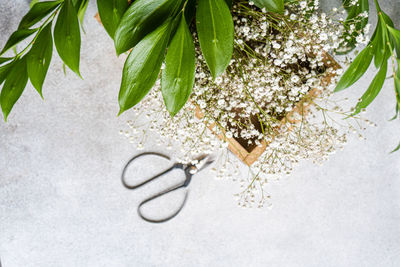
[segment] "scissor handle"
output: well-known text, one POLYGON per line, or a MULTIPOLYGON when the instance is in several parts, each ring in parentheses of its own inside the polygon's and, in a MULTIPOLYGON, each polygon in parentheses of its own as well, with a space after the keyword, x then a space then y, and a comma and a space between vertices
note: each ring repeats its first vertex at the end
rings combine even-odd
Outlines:
POLYGON ((161 157, 165 159, 170 160, 171 159, 167 156, 156 152, 145 152, 135 156, 128 161, 124 168, 121 176, 121 180, 123 184, 127 189, 132 189, 130 190, 136 189, 152 181, 176 168, 182 168, 182 164, 177 163, 173 165, 169 168, 161 172, 138 184, 134 185, 128 184, 126 181, 126 173, 129 166, 137 159, 144 156, 151 155, 161 157))
POLYGON ((164 195, 172 192, 182 188, 186 188, 187 187, 186 180, 185 183, 182 183, 178 185, 171 187, 165 190, 146 199, 140 203, 137 209, 138 215, 144 220, 148 222, 155 223, 162 223, 170 220, 179 214, 180 212, 183 208, 186 202, 188 194, 188 190, 185 191, 185 194, 184 199, 182 203, 176 211, 170 215, 164 218, 160 219, 152 219, 147 217, 142 213, 141 208, 143 205, 163 196, 164 195))

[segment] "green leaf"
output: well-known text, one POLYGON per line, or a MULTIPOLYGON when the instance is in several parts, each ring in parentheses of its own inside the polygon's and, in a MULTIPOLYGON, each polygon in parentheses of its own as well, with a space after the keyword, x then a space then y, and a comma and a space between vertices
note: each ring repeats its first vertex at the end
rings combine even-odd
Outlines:
POLYGON ((134 106, 147 94, 154 84, 156 82, 170 37, 172 21, 173 20, 169 19, 157 29, 149 34, 134 47, 127 59, 124 66, 123 74, 119 96, 120 114, 134 106))
POLYGON ((188 0, 188 2, 185 8, 185 10, 184 14, 186 18, 188 25, 190 25, 193 20, 194 16, 195 16, 196 10, 197 1, 195 0, 188 0))
POLYGON ((367 90, 361 98, 361 100, 357 105, 353 114, 354 115, 358 114, 363 109, 367 107, 376 97, 379 93, 383 86, 386 77, 387 71, 387 62, 383 62, 383 63, 380 69, 367 90))
POLYGON ((397 57, 400 58, 400 30, 398 30, 390 26, 387 27, 390 34, 394 41, 396 50, 397 57))
POLYGON ((35 4, 39 2, 39 0, 31 0, 30 4, 30 8, 32 8, 35 4))
POLYGON ((161 84, 162 93, 166 107, 171 116, 175 116, 188 100, 194 83, 195 71, 195 49, 191 33, 187 24, 184 16, 182 16, 177 30, 168 48, 165 61, 165 69, 162 71, 161 84))
POLYGON ((0 65, 13 59, 14 58, 8 57, 0 57, 0 65))
POLYGON ((377 0, 374 0, 376 8, 379 14, 380 11, 381 13, 382 11, 379 4, 377 0))
POLYGON ((232 0, 225 0, 225 1, 229 8, 232 8, 232 3, 233 5, 232 0))
POLYGON ((396 118, 400 108, 400 59, 397 59, 397 70, 395 74, 394 81, 395 86, 396 102, 396 118))
POLYGON ((394 27, 394 24, 392 20, 387 14, 382 11, 381 10, 381 14, 380 14, 385 22, 385 24, 389 25, 390 27, 394 27))
POLYGON ((88 6, 89 0, 84 0, 82 1, 77 14, 78 14, 78 18, 80 22, 82 27, 85 14, 88 6))
POLYGON ((4 53, 17 44, 31 35, 37 31, 39 29, 22 29, 14 32, 10 37, 6 43, 3 49, 0 53, 0 55, 4 54, 4 53))
POLYGON ((128 8, 128 0, 97 0, 98 9, 101 21, 103 25, 110 37, 114 39, 115 32, 120 21, 123 15, 128 8))
POLYGON ((11 68, 15 62, 13 62, 15 61, 11 62, 5 65, 0 67, 0 85, 4 82, 11 68))
POLYGON ((71 0, 73 6, 75 7, 76 13, 78 13, 79 9, 80 8, 82 3, 84 0, 71 0))
POLYGON ((123 16, 116 30, 114 40, 116 50, 118 55, 127 51, 133 47, 149 33, 153 31, 165 21, 168 17, 173 17, 182 5, 183 1, 181 0, 154 0, 150 1, 146 0, 136 0, 130 6, 123 16))
MULTIPOLYGON (((387 43, 387 39, 386 42, 386 49, 389 50, 391 46, 393 50, 397 46, 395 45, 395 41, 394 39, 388 30, 388 27, 390 27, 394 28, 394 24, 390 17, 385 13, 382 11, 380 15, 381 15, 385 23, 385 32, 386 38, 389 38, 390 42, 390 47, 387 43)), ((389 54, 388 52, 387 57, 385 60, 388 60, 390 56, 390 52, 389 54)))
POLYGON ((373 56, 373 49, 372 45, 368 45, 367 47, 362 50, 359 54, 353 61, 341 78, 336 86, 335 90, 333 91, 337 92, 347 88, 354 84, 357 81, 362 77, 369 67, 371 63, 373 56))
POLYGON ((59 55, 65 64, 73 71, 80 76, 79 69, 81 40, 80 33, 79 23, 76 11, 71 1, 72 0, 65 0, 64 5, 61 9, 54 29, 54 42, 59 55))
POLYGON ((266 8, 267 11, 273 12, 277 13, 282 14, 284 10, 284 0, 252 0, 256 6, 262 9, 262 8, 266 8))
POLYGON ((18 59, 12 67, 8 74, 0 95, 0 102, 4 117, 6 122, 8 116, 14 105, 22 94, 27 83, 28 78, 26 62, 25 58, 20 58, 22 59, 18 59))
POLYGON ((396 119, 397 119, 397 118, 399 114, 399 103, 396 103, 395 113, 394 117, 393 117, 388 121, 392 121, 396 119))
POLYGON ((229 9, 224 0, 199 0, 196 15, 196 23, 200 46, 206 62, 214 79, 218 76, 223 73, 226 68, 229 64, 233 53, 233 47, 234 29, 232 17, 229 9))
POLYGON ((386 43, 387 39, 386 32, 386 25, 381 15, 380 14, 378 21, 377 29, 375 39, 374 37, 373 43, 375 47, 375 56, 374 61, 376 68, 380 67, 384 61, 388 61, 387 60, 386 56, 390 56, 388 55, 390 54, 386 53, 387 49, 387 45, 386 43))
POLYGON ((392 153, 396 152, 400 150, 400 142, 399 145, 392 151, 390 152, 392 153))
POLYGON ((42 31, 39 35, 27 56, 27 67, 28 75, 32 84, 38 92, 43 99, 42 90, 42 86, 50 64, 52 56, 53 47, 53 43, 51 31, 51 23, 49 23, 42 31))
POLYGON ((59 6, 62 1, 49 1, 45 2, 39 2, 33 5, 31 9, 29 11, 22 19, 18 27, 18 29, 25 29, 29 28, 41 20, 48 15, 59 6))
POLYGON ((400 109, 400 70, 398 70, 397 73, 398 74, 394 77, 395 89, 397 104, 397 105, 400 109))

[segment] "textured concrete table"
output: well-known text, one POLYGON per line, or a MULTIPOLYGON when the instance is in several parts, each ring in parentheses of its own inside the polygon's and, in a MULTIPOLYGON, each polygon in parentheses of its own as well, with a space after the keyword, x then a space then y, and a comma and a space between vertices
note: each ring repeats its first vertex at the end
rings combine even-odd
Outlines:
MULTIPOLYGON (((154 225, 143 222, 136 215, 136 206, 144 194, 129 192, 122 187, 119 178, 122 166, 137 151, 118 133, 129 117, 129 112, 117 119, 117 97, 124 58, 115 57, 112 43, 101 26, 93 18, 96 11, 95 1, 91 1, 85 23, 86 34, 83 38, 81 71, 84 81, 69 72, 65 78, 60 60, 55 55, 44 89, 45 103, 29 85, 6 123, 0 121, 0 255, 3 267, 40 266, 287 266, 400 266, 400 154, 387 154, 400 140, 399 122, 387 122, 394 108, 392 83, 387 83, 381 94, 371 106, 367 115, 379 124, 379 128, 368 128, 365 142, 352 137, 344 150, 335 154, 323 167, 304 162, 292 176, 271 187, 274 206, 272 210, 238 209, 232 196, 239 188, 230 182, 215 180, 209 171, 195 177, 188 205, 177 218, 163 225, 154 225)), ((0 46, 2 46, 28 8, 27 0, 0 0, 0 46)), ((369 76, 345 93, 354 101, 362 94, 374 72, 370 69, 369 76)), ((399 20, 400 0, 384 1, 383 7, 399 20)))

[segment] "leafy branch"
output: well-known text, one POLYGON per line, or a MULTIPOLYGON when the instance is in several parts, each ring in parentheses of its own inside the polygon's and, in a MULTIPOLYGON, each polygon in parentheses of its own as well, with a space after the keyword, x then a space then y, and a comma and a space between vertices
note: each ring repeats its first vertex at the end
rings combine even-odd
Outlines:
POLYGON ((11 110, 22 94, 26 86, 29 79, 34 87, 43 99, 42 87, 52 58, 53 46, 53 35, 54 33, 54 41, 58 54, 66 65, 72 70, 80 76, 79 70, 80 48, 81 44, 80 33, 79 20, 82 21, 88 4, 88 0, 58 0, 43 2, 33 1, 30 10, 22 19, 17 29, 10 37, 0 53, 0 85, 4 84, 1 91, 0 98, 0 102, 3 114, 6 121, 11 110), (33 38, 26 47, 12 57, 1 57, 8 51, 13 48, 15 49, 16 45, 25 40, 34 34, 33 38), (52 33, 53 20, 56 20, 53 33, 52 33), (32 28, 41 22, 43 21, 38 27, 32 28))
MULTIPOLYGON (((393 76, 396 101, 396 113, 393 119, 400 118, 399 114, 400 106, 400 31, 394 28, 394 23, 390 18, 381 8, 377 0, 375 0, 375 4, 377 11, 378 23, 369 43, 357 56, 350 65, 339 81, 335 89, 335 93, 349 87, 359 80, 365 73, 374 59, 374 64, 378 71, 367 90, 356 105, 353 115, 357 114, 368 107, 371 102, 375 99, 380 92, 385 82, 388 69, 388 60, 391 59, 393 68, 393 76), (397 62, 397 71, 396 69, 397 62)), ((349 17, 361 11, 360 6, 365 6, 368 2, 364 3, 364 0, 358 0, 359 3, 351 9, 349 9, 349 17)), ((394 152, 400 150, 400 145, 393 151, 394 152)), ((347 0, 343 2, 348 2, 347 0)))

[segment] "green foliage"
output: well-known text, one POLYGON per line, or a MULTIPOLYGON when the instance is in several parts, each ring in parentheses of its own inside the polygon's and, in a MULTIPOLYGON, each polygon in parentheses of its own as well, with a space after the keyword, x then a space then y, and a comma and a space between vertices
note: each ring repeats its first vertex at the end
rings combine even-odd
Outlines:
POLYGON ((146 0, 136 0, 128 9, 123 16, 116 30, 114 40, 117 53, 118 54, 124 53, 133 47, 148 34, 150 33, 160 26, 167 18, 175 16, 180 6, 182 6, 183 0, 154 0, 150 1, 146 0))
POLYGON ((73 71, 80 76, 79 68, 80 54, 81 41, 79 23, 76 10, 72 3, 72 0, 65 0, 64 4, 60 11, 54 30, 54 42, 59 55, 65 64, 73 71))
POLYGON ((10 62, 12 63, 9 63, 5 65, 0 67, 0 85, 4 82, 7 77, 8 74, 10 70, 14 63, 15 62, 10 62))
POLYGON ((253 0, 253 1, 257 7, 262 8, 260 9, 264 8, 268 11, 277 13, 282 14, 284 10, 284 0, 253 0))
POLYGON ((100 17, 101 20, 104 27, 111 38, 114 39, 115 32, 120 21, 123 15, 127 9, 128 7, 128 1, 124 0, 97 0, 98 9, 100 17))
POLYGON ((390 36, 392 36, 395 46, 396 50, 397 58, 399 58, 400 60, 400 30, 398 30, 390 26, 387 27, 390 33, 390 36))
POLYGON ((372 82, 367 90, 361 98, 361 100, 357 105, 353 114, 354 115, 358 114, 361 110, 367 107, 376 97, 379 93, 383 86, 386 77, 387 71, 387 61, 385 61, 380 68, 379 72, 377 73, 372 82))
MULTIPOLYGON (((356 82, 359 78, 363 76, 368 68, 373 57, 375 66, 379 69, 378 72, 372 81, 369 87, 355 108, 353 115, 357 114, 368 106, 377 96, 381 90, 385 81, 388 68, 388 59, 391 58, 393 67, 393 75, 396 99, 396 114, 393 119, 398 118, 400 107, 400 31, 394 28, 394 23, 386 13, 382 11, 377 0, 375 0, 375 5, 378 12, 378 23, 369 43, 355 59, 341 78, 335 90, 335 91, 339 91, 349 87, 356 82), (397 72, 396 69, 396 60, 397 62, 397 72)), ((363 0, 359 0, 359 4, 361 5, 363 0)), ((400 148, 396 148, 394 151, 400 150, 400 148)))
MULTIPOLYGON (((188 0, 184 10, 184 14, 186 18, 188 24, 190 25, 193 20, 194 16, 195 16, 197 4, 197 0, 188 0)), ((226 0, 229 1, 231 0, 226 0)))
POLYGON ((89 2, 89 0, 82 0, 77 12, 78 18, 82 27, 83 27, 83 22, 84 18, 89 2))
POLYGON ((200 45, 203 54, 206 62, 214 79, 218 76, 222 74, 229 63, 231 59, 233 51, 233 47, 234 29, 232 17, 228 7, 224 0, 199 0, 196 15, 196 23, 200 45))
POLYGON ((396 99, 396 113, 394 117, 391 119, 393 120, 397 118, 399 114, 400 110, 400 59, 398 56, 397 61, 397 70, 394 76, 395 91, 396 99))
POLYGON ((42 92, 42 88, 44 80, 48 70, 52 56, 53 48, 53 43, 51 31, 51 22, 42 30, 32 47, 30 51, 27 55, 27 65, 28 75, 31 82, 42 98, 43 98, 42 92))
POLYGON ((9 70, 3 87, 0 96, 0 102, 5 121, 7 121, 7 118, 12 108, 22 94, 27 83, 28 77, 26 61, 25 57, 18 59, 12 63, 9 70))
POLYGON ((1 56, 3 54, 20 42, 24 40, 28 37, 30 36, 38 30, 39 29, 22 29, 15 31, 10 37, 4 47, 0 53, 1 56))
POLYGON ((39 21, 45 17, 51 12, 57 8, 62 1, 48 1, 46 2, 39 2, 33 5, 31 9, 29 11, 22 19, 19 25, 18 29, 27 29, 39 22, 39 21))
POLYGON ((164 57, 165 50, 167 47, 170 36, 172 24, 172 20, 169 19, 138 43, 133 49, 127 59, 124 66, 123 74, 119 96, 120 114, 129 109, 141 101, 153 86, 157 79, 164 57))
POLYGON ((30 8, 32 8, 35 4, 39 2, 39 0, 31 0, 30 4, 30 8))
MULTIPOLYGON (((364 100, 358 104, 356 110, 357 114, 361 108, 366 108, 374 99, 378 94, 383 86, 387 69, 387 61, 393 53, 393 48, 391 44, 400 43, 396 38, 395 34, 391 33, 391 26, 393 23, 387 15, 380 9, 379 5, 376 6, 379 11, 378 18, 378 23, 370 42, 360 53, 354 60, 347 70, 343 75, 337 85, 334 91, 340 91, 349 87, 364 75, 370 64, 373 58, 376 67, 380 69, 377 75, 376 75, 366 93, 362 98, 364 100)), ((398 31, 394 29, 392 32, 398 31)))
POLYGON ((115 31, 114 41, 117 53, 120 54, 129 50, 133 49, 125 64, 119 98, 121 113, 137 104, 149 91, 157 79, 161 64, 165 60, 166 67, 162 74, 162 92, 167 109, 173 117, 184 105, 188 99, 194 82, 195 60, 194 45, 189 26, 195 13, 197 18, 196 25, 202 51, 207 63, 214 78, 222 73, 229 63, 233 52, 233 23, 229 8, 232 4, 232 0, 201 0, 196 4, 196 0, 136 0, 128 8, 115 31), (171 28, 170 35, 164 44, 164 38, 154 34, 167 19, 171 21, 171 28), (155 41, 149 41, 149 35, 163 44, 160 48, 153 45, 155 41), (178 30, 174 30, 179 22, 178 30), (169 46, 166 56, 165 50, 169 46))
POLYGON ((182 15, 178 28, 169 46, 165 61, 165 68, 162 72, 161 83, 162 89, 162 93, 166 107, 171 116, 174 116, 186 103, 190 95, 194 83, 195 73, 195 48, 193 42, 192 36, 190 32, 184 16, 182 15))
POLYGON ((400 150, 400 144, 391 152, 392 153, 396 152, 400 150))
POLYGON ((370 44, 355 58, 347 70, 341 78, 338 83, 335 89, 335 92, 337 92, 347 88, 354 84, 357 81, 362 77, 369 67, 371 62, 373 58, 373 54, 374 50, 373 46, 370 44))
POLYGON ((8 57, 0 57, 0 65, 13 59, 14 58, 8 57))
POLYGON ((233 2, 233 0, 225 0, 225 1, 229 8, 232 8, 233 2))
POLYGON ((42 97, 42 87, 51 61, 53 49, 53 43, 52 28, 53 20, 57 17, 57 21, 54 31, 54 38, 57 50, 60 56, 63 60, 71 69, 79 74, 80 40, 80 34, 79 21, 83 19, 89 0, 59 0, 45 2, 31 1, 31 8, 28 12, 22 19, 17 30, 11 36, 0 53, 2 55, 12 48, 16 51, 16 55, 12 57, 0 57, 0 85, 4 84, 1 91, 1 105, 5 120, 10 113, 14 105, 23 92, 29 78, 32 84, 42 97), (27 46, 18 53, 15 46, 33 36, 27 46), (31 28, 40 22, 42 23, 35 28, 31 28))
POLYGON ((383 62, 387 60, 386 56, 389 56, 388 52, 387 54, 386 52, 387 48, 387 44, 386 40, 387 40, 386 30, 386 26, 385 22, 380 15, 379 17, 378 15, 378 23, 376 31, 376 35, 374 39, 373 38, 374 54, 374 58, 375 68, 379 68, 383 62))

